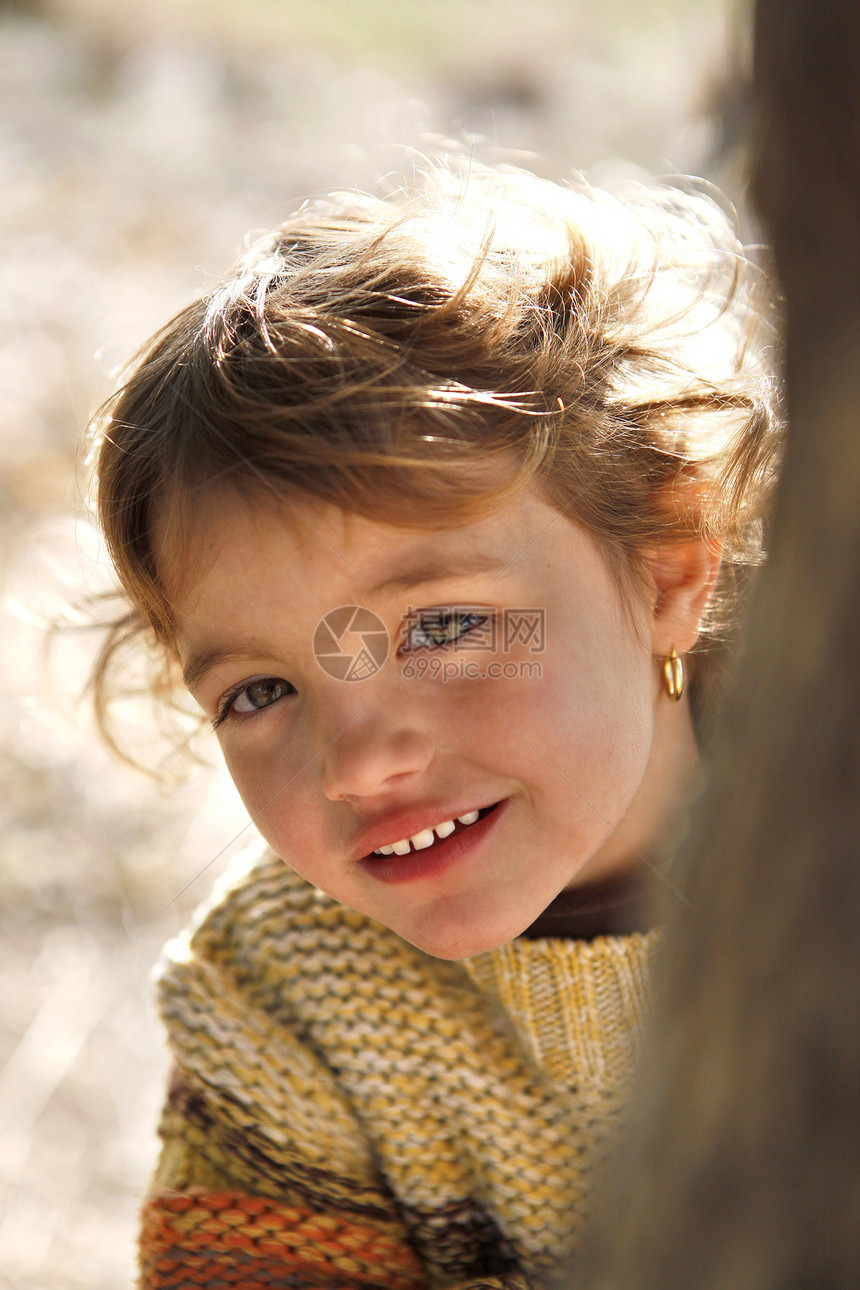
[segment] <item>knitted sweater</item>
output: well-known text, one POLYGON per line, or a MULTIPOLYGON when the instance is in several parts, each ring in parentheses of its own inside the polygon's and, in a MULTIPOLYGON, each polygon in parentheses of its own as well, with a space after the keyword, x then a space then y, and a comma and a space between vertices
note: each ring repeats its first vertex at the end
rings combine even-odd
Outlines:
POLYGON ((218 893, 187 935, 167 947, 158 990, 175 1065, 161 1127, 163 1151, 142 1215, 141 1284, 148 1290, 217 1286, 433 1290, 437 1287, 529 1287, 575 1246, 587 1217, 595 1176, 626 1103, 628 1079, 644 1007, 649 963, 659 931, 592 940, 523 939, 458 962, 433 959, 372 919, 341 906, 268 854, 218 893))

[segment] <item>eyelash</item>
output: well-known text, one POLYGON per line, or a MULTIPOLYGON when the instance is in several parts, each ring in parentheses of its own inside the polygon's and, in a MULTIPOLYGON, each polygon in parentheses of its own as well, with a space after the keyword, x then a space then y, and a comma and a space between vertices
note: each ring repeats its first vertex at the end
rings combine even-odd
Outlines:
POLYGON ((242 713, 232 711, 233 705, 242 693, 254 686, 269 683, 286 685, 295 692, 294 687, 283 678, 268 676, 262 676, 244 681, 235 687, 226 694, 212 723, 212 727, 216 731, 227 719, 241 719, 253 716, 258 712, 262 712, 287 695, 281 695, 270 704, 265 704, 254 712, 242 713))
POLYGON ((417 621, 415 625, 426 633, 426 629, 421 625, 427 621, 441 629, 444 622, 457 619, 460 623, 465 620, 472 620, 464 631, 460 632, 457 636, 442 642, 432 642, 428 645, 407 645, 404 652, 413 652, 418 649, 439 649, 444 648, 448 645, 455 645, 477 627, 486 622, 488 615, 467 611, 438 609, 422 611, 415 614, 417 621))
MULTIPOLYGON (((419 628, 427 634, 426 628, 422 625, 429 620, 430 624, 441 628, 443 621, 454 619, 461 621, 473 619, 464 630, 450 640, 422 645, 410 645, 405 647, 405 652, 410 653, 422 649, 435 650, 444 648, 449 645, 455 645, 477 627, 485 623, 488 615, 482 615, 472 612, 436 610, 428 610, 415 614, 416 622, 410 631, 419 628)), ((213 730, 217 730, 227 719, 243 719, 264 711, 288 695, 280 695, 269 704, 265 704, 254 712, 240 713, 233 711, 233 705, 242 693, 254 686, 268 682, 275 684, 282 683, 295 692, 294 686, 283 678, 271 676, 262 676, 241 682, 226 694, 212 723, 213 730)))

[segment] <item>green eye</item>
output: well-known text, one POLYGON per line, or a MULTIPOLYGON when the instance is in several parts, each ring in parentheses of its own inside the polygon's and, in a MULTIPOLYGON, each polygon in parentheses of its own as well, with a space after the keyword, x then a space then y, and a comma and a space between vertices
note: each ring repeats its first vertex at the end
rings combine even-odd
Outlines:
POLYGON ((456 639, 463 629, 462 620, 467 616, 454 613, 440 616, 436 624, 429 624, 427 630, 431 638, 438 644, 444 644, 449 643, 456 639))
POLYGON ((408 651, 424 648, 442 648, 463 638, 476 627, 486 621, 486 616, 472 612, 454 611, 431 611, 417 615, 417 622, 408 634, 408 642, 404 649, 408 651))
POLYGON ((291 684, 284 679, 271 677, 252 681, 246 685, 228 701, 229 709, 237 713, 251 713, 269 706, 294 690, 291 684))

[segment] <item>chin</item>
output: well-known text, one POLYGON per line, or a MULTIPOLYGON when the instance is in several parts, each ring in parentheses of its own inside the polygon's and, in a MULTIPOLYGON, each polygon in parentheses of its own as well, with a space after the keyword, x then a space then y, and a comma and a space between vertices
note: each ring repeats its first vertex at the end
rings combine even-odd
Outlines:
POLYGON ((432 957, 452 961, 460 960, 501 947, 516 938, 533 920, 523 924, 521 919, 512 924, 501 920, 493 926, 484 924, 480 927, 465 925, 457 926, 454 921, 446 922, 442 920, 432 928, 410 928, 406 930, 394 929, 406 940, 432 957))

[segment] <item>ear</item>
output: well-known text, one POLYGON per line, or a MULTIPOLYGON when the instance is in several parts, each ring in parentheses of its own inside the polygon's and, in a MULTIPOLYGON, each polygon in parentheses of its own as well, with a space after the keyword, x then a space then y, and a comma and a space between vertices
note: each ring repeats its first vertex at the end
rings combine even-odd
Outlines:
POLYGON ((672 645, 680 655, 691 649, 698 639, 699 626, 715 587, 720 568, 722 544, 713 540, 709 543, 699 539, 662 544, 656 548, 650 567, 653 584, 651 623, 652 652, 656 655, 667 655, 672 645))

